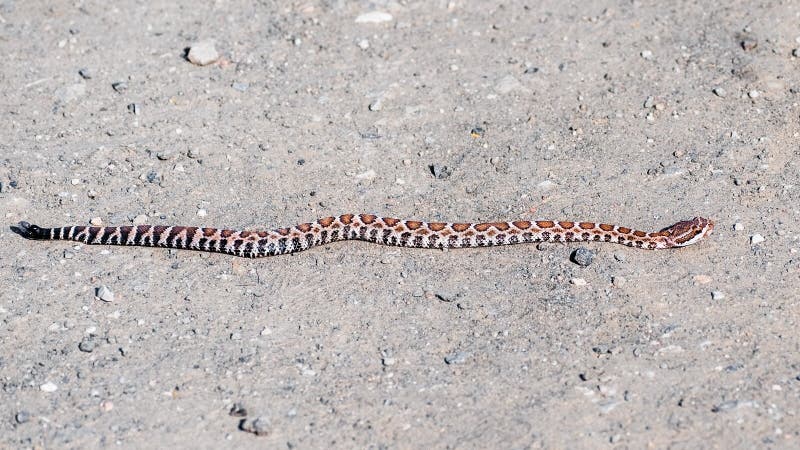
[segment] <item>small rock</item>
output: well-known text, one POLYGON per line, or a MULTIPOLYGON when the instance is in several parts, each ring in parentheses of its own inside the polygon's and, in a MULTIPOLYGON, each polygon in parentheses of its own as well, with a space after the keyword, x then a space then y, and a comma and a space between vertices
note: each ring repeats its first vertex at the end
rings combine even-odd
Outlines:
POLYGON ((90 224, 94 226, 101 226, 103 223, 102 218, 98 217, 94 217, 90 219, 90 224))
POLYGON ((474 127, 470 132, 471 137, 476 138, 482 137, 484 135, 485 131, 482 127, 474 127))
POLYGON ((109 412, 113 410, 114 406, 113 402, 110 400, 102 400, 100 404, 100 410, 104 412, 109 412))
POLYGON ((460 364, 465 362, 468 355, 466 352, 459 351, 459 352, 452 353, 445 356, 444 359, 445 363, 449 365, 456 364, 460 364))
POLYGON ((640 56, 646 60, 651 60, 653 59, 653 55, 652 51, 648 50, 643 50, 640 54, 640 56))
POLYGON ((107 302, 114 302, 114 293, 105 285, 100 285, 96 290, 96 297, 102 301, 107 302))
POLYGON ((625 277, 619 276, 613 276, 612 279, 612 284, 616 287, 621 287, 625 285, 627 281, 625 277))
POLYGON ((15 416, 16 423, 23 424, 30 420, 30 415, 31 414, 26 411, 22 410, 18 412, 17 412, 15 416))
POLYGON ((90 79, 92 78, 90 70, 87 68, 80 68, 78 72, 80 76, 84 79, 90 79))
POLYGON ((382 108, 382 100, 383 99, 379 98, 372 102, 368 105, 368 109, 371 111, 380 111, 382 108))
POLYGON ((162 150, 164 151, 157 152, 156 157, 160 160, 164 161, 173 158, 174 154, 174 152, 170 150, 162 150))
POLYGON ((44 392, 50 393, 54 392, 58 390, 58 386, 55 384, 51 382, 46 382, 40 386, 40 390, 44 392))
POLYGON ((393 16, 388 13, 380 11, 371 11, 373 12, 363 13, 356 17, 355 23, 379 23, 388 22, 393 20, 393 16))
POLYGON ((187 153, 187 157, 193 159, 195 159, 199 157, 200 155, 200 150, 196 148, 190 148, 187 153))
POLYGON ((571 256, 572 261, 581 266, 586 267, 590 265, 593 261, 594 257, 594 252, 587 248, 583 247, 580 247, 574 251, 571 256))
POLYGON ((147 223, 148 221, 148 217, 149 216, 142 214, 136 216, 133 220, 133 224, 136 225, 142 225, 147 223))
POLYGON ((445 302, 452 302, 456 300, 459 295, 451 292, 437 292, 435 295, 438 300, 445 302))
POLYGON ((230 334, 230 339, 233 340, 241 340, 242 338, 242 337, 241 333, 237 332, 234 332, 230 334))
POLYGON ((748 51, 755 49, 758 45, 757 40, 750 38, 744 38, 740 43, 741 46, 743 50, 748 51))
POLYGON ((699 284, 707 284, 714 280, 711 276, 700 274, 693 277, 694 281, 699 284))
POLYGON ((712 92, 717 96, 721 98, 724 98, 727 94, 727 93, 724 88, 720 87, 716 87, 712 89, 712 92))
POLYGON ((643 105, 643 106, 645 109, 649 109, 653 107, 654 103, 654 97, 652 96, 648 96, 645 101, 643 105))
POLYGON ((739 402, 736 400, 730 400, 732 401, 727 401, 715 406, 711 410, 712 412, 717 413, 722 412, 726 412, 734 409, 738 406, 739 402))
POLYGON ((588 284, 586 280, 582 278, 572 278, 571 280, 570 278, 570 283, 576 286, 585 286, 588 284))
POLYGON ((760 92, 757 90, 752 90, 748 92, 748 96, 752 99, 758 98, 760 96, 760 92))
POLYGON ((141 108, 139 104, 137 103, 131 103, 127 105, 127 108, 131 113, 135 115, 139 115, 141 112, 141 108))
POLYGON ((511 75, 507 75, 498 81, 495 86, 495 90, 500 94, 504 95, 519 90, 524 90, 524 86, 514 77, 511 75))
POLYGON ((792 50, 792 56, 796 57, 800 57, 800 48, 796 48, 792 50))
POLYGON ((80 351, 88 353, 90 353, 94 350, 95 346, 95 343, 93 338, 91 335, 86 337, 80 342, 78 346, 80 351))
POLYGON ((246 417, 247 415, 247 411, 243 404, 236 402, 238 403, 234 403, 229 411, 229 415, 233 417, 246 417))
POLYGON ((154 183, 159 182, 161 178, 159 173, 154 170, 152 170, 145 174, 144 175, 144 179, 150 183, 154 183))
POLYGON ((197 210, 197 216, 200 217, 205 217, 207 216, 207 212, 206 210, 201 208, 197 210))
POLYGON ((187 55, 187 59, 194 64, 200 66, 204 66, 213 63, 219 59, 219 55, 215 47, 213 40, 204 40, 192 44, 187 55))
POLYGON ((446 179, 452 174, 452 170, 446 166, 435 164, 429 166, 429 168, 434 177, 438 179, 446 179))
POLYGON ((232 84, 232 88, 238 91, 243 92, 247 91, 249 87, 248 83, 239 82, 235 82, 233 83, 232 84))
POLYGON ((396 364, 396 359, 392 357, 386 357, 382 358, 382 364, 385 366, 392 366, 396 364))
POLYGON ((372 180, 376 178, 377 174, 373 169, 370 169, 366 171, 356 175, 355 178, 359 180, 372 180))
POLYGON ((725 294, 723 292, 719 291, 712 291, 711 294, 712 300, 721 300, 725 298, 725 294))
POLYGON ((742 231, 745 229, 744 224, 738 222, 733 225, 733 230, 736 231, 742 231))
POLYGON ((269 434, 271 430, 270 424, 267 419, 262 417, 258 417, 250 421, 246 420, 242 420, 240 427, 241 430, 252 433, 258 436, 265 436, 269 434))
POLYGON ((358 47, 363 50, 367 50, 370 46, 370 44, 368 40, 367 39, 363 39, 358 42, 358 47))
POLYGON ((754 235, 750 236, 750 241, 751 245, 756 245, 765 241, 765 239, 762 235, 758 234, 752 234, 754 235))
POLYGON ((121 82, 116 82, 112 83, 112 87, 116 92, 120 93, 128 89, 128 84, 123 81, 119 81, 121 82))

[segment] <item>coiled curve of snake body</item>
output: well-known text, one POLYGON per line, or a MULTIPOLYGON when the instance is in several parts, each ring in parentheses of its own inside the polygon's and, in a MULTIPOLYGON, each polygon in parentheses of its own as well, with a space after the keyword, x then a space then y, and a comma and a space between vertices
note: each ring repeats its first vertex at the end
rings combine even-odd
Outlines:
POLYGON ((19 231, 26 238, 40 240, 70 240, 90 244, 161 247, 223 253, 252 258, 288 254, 337 241, 358 240, 393 246, 430 249, 487 247, 523 243, 554 242, 581 242, 592 241, 611 242, 644 249, 662 249, 684 247, 701 241, 713 231, 714 223, 710 220, 699 217, 677 223, 658 232, 647 232, 605 223, 542 220, 481 223, 458 223, 428 222, 382 217, 370 214, 344 214, 339 216, 324 217, 316 221, 270 231, 241 231, 215 228, 151 225, 109 227, 73 226, 46 228, 24 222, 18 223, 19 231))

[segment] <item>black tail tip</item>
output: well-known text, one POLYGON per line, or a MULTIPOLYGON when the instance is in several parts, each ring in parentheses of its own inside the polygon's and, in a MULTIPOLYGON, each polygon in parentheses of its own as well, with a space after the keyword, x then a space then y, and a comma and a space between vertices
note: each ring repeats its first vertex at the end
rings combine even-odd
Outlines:
POLYGON ((24 237, 30 239, 41 239, 45 238, 45 234, 43 229, 35 224, 31 224, 24 221, 20 221, 17 226, 17 231, 24 237))

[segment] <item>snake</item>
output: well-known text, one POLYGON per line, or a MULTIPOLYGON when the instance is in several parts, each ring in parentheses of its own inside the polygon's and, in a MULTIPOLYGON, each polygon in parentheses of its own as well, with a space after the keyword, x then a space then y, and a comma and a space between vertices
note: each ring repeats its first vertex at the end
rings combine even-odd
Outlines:
POLYGON ((70 226, 46 228, 25 222, 19 222, 17 232, 26 238, 34 240, 69 240, 89 244, 157 247, 223 253, 236 256, 253 258, 289 254, 338 241, 356 240, 401 247, 435 249, 488 247, 523 243, 570 242, 610 242, 643 249, 665 249, 685 247, 698 243, 710 235, 714 227, 714 221, 701 217, 681 221, 660 231, 646 232, 611 224, 581 221, 525 220, 480 223, 430 222, 383 217, 372 214, 343 214, 270 231, 254 231, 185 226, 147 225, 117 226, 70 226))

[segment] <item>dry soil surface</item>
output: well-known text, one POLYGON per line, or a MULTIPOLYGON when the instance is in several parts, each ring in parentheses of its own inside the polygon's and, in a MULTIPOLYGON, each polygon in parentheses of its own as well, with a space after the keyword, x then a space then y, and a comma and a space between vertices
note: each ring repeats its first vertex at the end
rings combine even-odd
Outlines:
POLYGON ((47 448, 128 447, 414 448, 539 447, 796 447, 800 438, 800 227, 800 125, 800 3, 791 1, 290 1, 1 1, 0 6, 0 213, 5 223, 0 234, 0 446, 47 448), (652 252, 608 244, 586 244, 595 260, 585 268, 569 258, 578 245, 530 245, 451 251, 401 249, 356 242, 332 244, 289 256, 252 260, 198 252, 27 241, 10 230, 21 219, 45 226, 148 223, 270 229, 343 212, 374 212, 395 217, 467 221, 546 218, 608 221, 651 231, 699 214, 718 223, 710 240, 686 249, 652 252), (100 285, 114 292, 111 303, 95 298, 100 285), (194 46, 194 58, 214 60, 205 66, 191 63, 185 49, 194 46))

